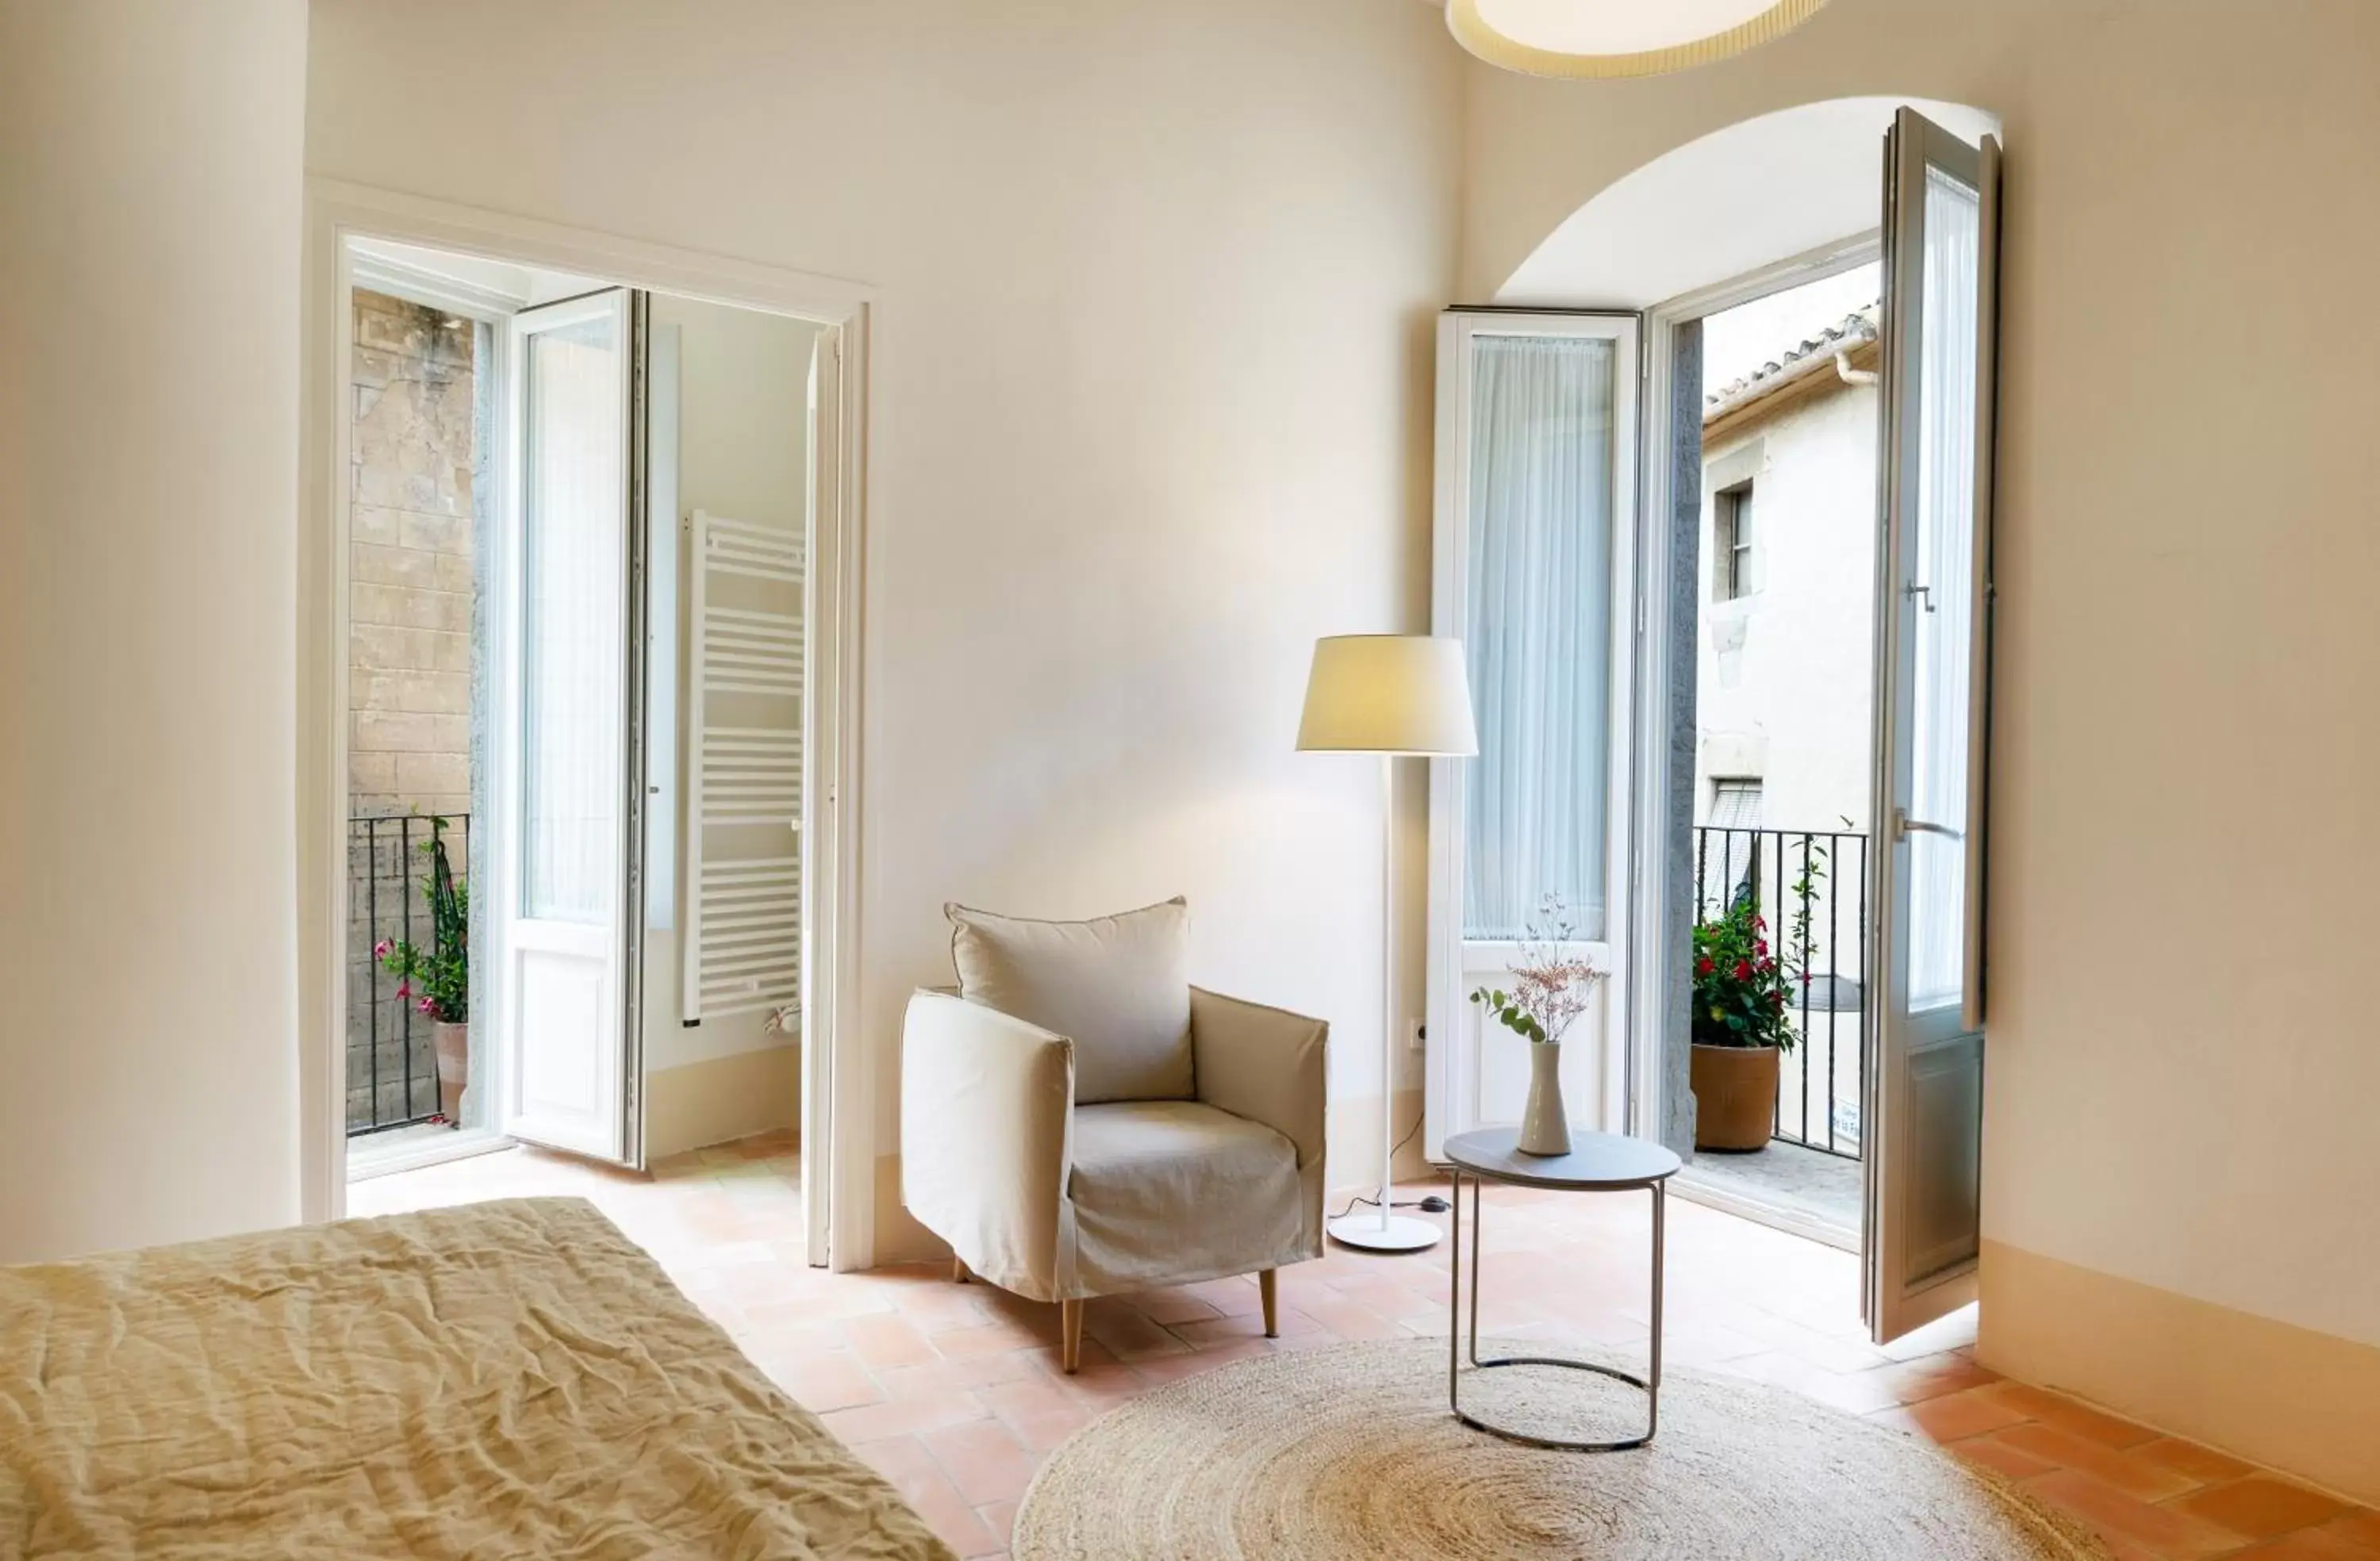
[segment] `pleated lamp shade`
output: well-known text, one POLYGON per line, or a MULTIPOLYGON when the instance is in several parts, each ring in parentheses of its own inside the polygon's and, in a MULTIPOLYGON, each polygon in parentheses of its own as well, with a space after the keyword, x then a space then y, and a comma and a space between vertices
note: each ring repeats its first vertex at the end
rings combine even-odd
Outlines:
POLYGON ((1477 745, 1462 646, 1456 639, 1415 635, 1351 635, 1325 637, 1317 641, 1297 746, 1301 750, 1448 756, 1475 756, 1477 745))
POLYGON ((1681 70, 1730 57, 1789 31, 1816 12, 1826 0, 1446 0, 1449 29, 1466 50, 1490 64, 1531 75, 1584 79, 1637 77, 1681 70))

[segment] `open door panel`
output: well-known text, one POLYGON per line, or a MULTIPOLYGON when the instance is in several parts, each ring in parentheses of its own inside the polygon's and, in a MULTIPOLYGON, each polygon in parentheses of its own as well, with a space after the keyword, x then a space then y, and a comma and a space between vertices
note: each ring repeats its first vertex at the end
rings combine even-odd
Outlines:
POLYGON ((1984 892, 1999 146, 1991 137, 1973 146, 1904 108, 1887 137, 1881 430, 1876 813, 1883 847, 1874 856, 1872 902, 1879 906, 1872 989, 1881 994, 1868 1077, 1864 1312, 1878 1342, 1897 1337, 1973 1300, 1980 1230, 1980 1158, 1984 1078, 1984 892))
POLYGON ((499 716, 490 738, 499 786, 498 1011, 508 1083, 504 1129, 522 1140, 622 1164, 640 1159, 637 1081, 639 915, 634 915, 641 858, 642 547, 639 367, 644 296, 619 288, 521 311, 511 320, 505 574, 495 646, 499 716))
POLYGON ((1451 1134, 1519 1121, 1529 1087, 1530 1044, 1487 1019, 1467 993, 1507 985, 1526 947, 1553 945, 1608 974, 1560 1049, 1561 1089, 1572 1121, 1603 1131, 1624 1128, 1630 955, 1631 707, 1635 627, 1635 538, 1641 317, 1608 311, 1451 310, 1440 318, 1432 634, 1462 640, 1480 739, 1476 757, 1430 761, 1424 1151, 1435 1160, 1451 1134))

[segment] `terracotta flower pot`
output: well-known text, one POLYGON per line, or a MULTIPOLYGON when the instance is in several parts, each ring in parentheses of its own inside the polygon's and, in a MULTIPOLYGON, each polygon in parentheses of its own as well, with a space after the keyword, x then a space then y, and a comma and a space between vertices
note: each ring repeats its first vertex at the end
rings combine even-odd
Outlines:
POLYGON ((1776 1107, 1779 1065, 1777 1048, 1713 1047, 1697 1044, 1692 1047, 1690 1083, 1696 1103, 1696 1148, 1726 1152, 1747 1152, 1763 1149, 1770 1139, 1776 1107))
POLYGON ((468 1079, 468 1023, 440 1022, 431 1025, 439 1089, 440 1112, 452 1123, 459 1123, 461 1100, 468 1079))

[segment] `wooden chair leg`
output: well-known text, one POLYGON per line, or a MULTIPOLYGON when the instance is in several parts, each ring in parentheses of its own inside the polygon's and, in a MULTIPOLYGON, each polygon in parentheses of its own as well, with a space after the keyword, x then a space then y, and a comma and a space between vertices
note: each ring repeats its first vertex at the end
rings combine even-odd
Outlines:
POLYGON ((1268 1338, 1278 1337, 1278 1301, 1277 1270, 1268 1269, 1260 1272, 1258 1276, 1265 1335, 1268 1338))
POLYGON ((953 1254, 953 1278, 955 1283, 964 1284, 968 1282, 970 1276, 969 1271, 963 1259, 953 1254))
POLYGON ((1064 1374, 1076 1374, 1079 1366, 1084 1313, 1084 1301, 1078 1298, 1061 1301, 1062 1341, 1062 1364, 1064 1374))

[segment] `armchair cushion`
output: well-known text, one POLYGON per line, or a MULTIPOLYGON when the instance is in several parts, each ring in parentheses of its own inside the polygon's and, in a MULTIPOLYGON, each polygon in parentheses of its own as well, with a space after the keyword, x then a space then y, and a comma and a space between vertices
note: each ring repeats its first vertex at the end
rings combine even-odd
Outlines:
POLYGON ((1265 1267, 1298 1249, 1302 1227, 1301 1183, 1296 1148, 1286 1137, 1261 1123, 1194 1101, 1128 1101, 1076 1107, 1073 1117, 1073 1162, 1067 1186, 1077 1238, 1077 1284, 1086 1294, 1112 1293, 1265 1267))
POLYGON ((1007 917, 953 904, 944 907, 953 927, 953 950, 963 998, 1073 1041, 1076 1105, 1123 1100, 1186 1100, 1194 1095, 1186 901, 1178 898, 1140 910, 1083 922, 1052 922, 1007 917))

